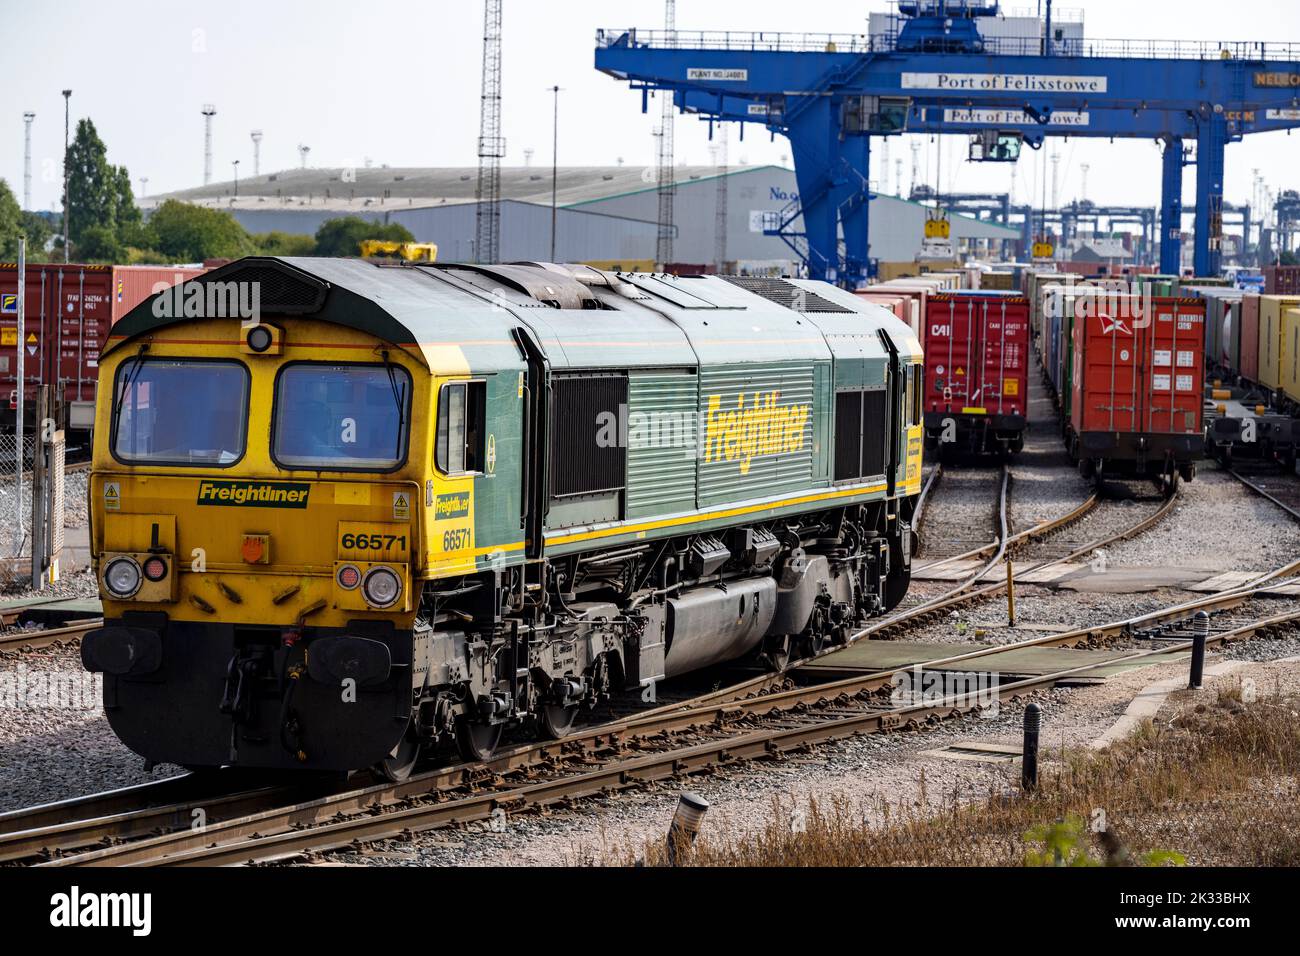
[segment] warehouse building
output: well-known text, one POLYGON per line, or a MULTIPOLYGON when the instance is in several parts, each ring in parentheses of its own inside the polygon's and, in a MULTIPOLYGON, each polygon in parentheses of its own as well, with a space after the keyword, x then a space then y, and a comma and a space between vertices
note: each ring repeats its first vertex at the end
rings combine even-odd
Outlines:
MULTIPOLYGON (((477 170, 473 168, 372 168, 289 170, 239 181, 238 194, 230 182, 150 197, 142 202, 147 212, 168 197, 227 210, 250 232, 313 233, 328 219, 349 215, 406 226, 418 241, 438 243, 442 260, 472 260, 475 256, 477 170)), ((656 257, 658 198, 653 167, 561 167, 555 181, 554 252, 552 256, 552 177, 550 168, 516 167, 501 170, 503 260, 586 261, 645 268, 656 257)), ((796 213, 791 230, 799 232, 798 191, 794 172, 778 165, 728 167, 676 167, 674 261, 710 265, 718 259, 717 227, 719 203, 725 205, 727 226, 725 261, 734 272, 795 272, 797 257, 783 238, 769 233, 774 224, 796 213)), ((911 261, 919 254, 927 207, 894 196, 873 197, 871 211, 871 256, 883 261, 911 261)), ((994 223, 953 215, 951 235, 963 255, 1013 259, 1019 231, 994 223)))

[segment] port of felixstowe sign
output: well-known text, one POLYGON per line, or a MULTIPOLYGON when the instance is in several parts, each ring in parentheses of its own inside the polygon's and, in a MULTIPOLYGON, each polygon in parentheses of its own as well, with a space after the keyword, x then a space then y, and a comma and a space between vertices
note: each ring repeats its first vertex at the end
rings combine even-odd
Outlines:
MULTIPOLYGON (((988 126, 1032 126, 1036 127, 1040 125, 1035 119, 1023 110, 1005 109, 944 109, 944 122, 950 124, 970 124, 988 126)), ((1090 122, 1089 112, 1059 111, 1051 114, 1046 126, 1070 126, 1077 127, 1088 126, 1090 122)))
POLYGON ((921 73, 903 72, 899 83, 903 89, 947 91, 970 91, 1039 93, 1107 93, 1107 78, 1103 76, 1083 76, 959 73, 921 73))

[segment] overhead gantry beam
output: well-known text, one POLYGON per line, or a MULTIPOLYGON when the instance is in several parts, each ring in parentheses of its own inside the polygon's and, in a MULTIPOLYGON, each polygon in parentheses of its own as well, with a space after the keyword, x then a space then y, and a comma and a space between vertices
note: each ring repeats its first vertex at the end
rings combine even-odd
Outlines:
MULTIPOLYGON (((845 115, 860 114, 860 97, 909 97, 908 131, 968 134, 979 130, 1013 129, 1039 144, 1044 136, 1067 135, 1160 139, 1167 144, 1162 180, 1162 237, 1181 235, 1181 185, 1184 139, 1197 142, 1197 176, 1195 268, 1202 275, 1219 269, 1224 146, 1249 133, 1300 127, 1300 48, 1281 44, 1223 44, 1186 56, 1187 48, 1085 42, 1083 49, 1117 54, 1096 56, 904 52, 842 48, 839 44, 762 34, 705 36, 676 33, 672 46, 655 46, 655 35, 628 31, 599 34, 596 67, 643 90, 672 90, 679 107, 719 121, 757 122, 790 138, 803 207, 809 274, 855 285, 870 273, 868 226, 870 131, 846 128, 845 115), (838 254, 841 231, 845 254, 838 254)), ((1178 256, 1177 243, 1162 242, 1162 269, 1178 256)), ((848 38, 848 48, 863 38, 848 38)))

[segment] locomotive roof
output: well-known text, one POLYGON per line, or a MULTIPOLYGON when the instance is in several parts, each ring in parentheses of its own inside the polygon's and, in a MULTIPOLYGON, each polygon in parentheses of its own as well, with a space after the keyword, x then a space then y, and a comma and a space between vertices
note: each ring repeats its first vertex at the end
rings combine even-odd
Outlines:
POLYGON ((459 347, 473 368, 517 367, 520 355, 512 333, 521 325, 529 328, 554 367, 628 366, 661 367, 768 361, 824 360, 841 351, 830 339, 868 335, 878 344, 877 330, 885 328, 906 355, 911 332, 885 308, 824 283, 795 280, 607 273, 589 267, 536 263, 494 265, 378 263, 361 259, 246 257, 198 277, 179 291, 171 288, 148 298, 113 326, 104 354, 135 338, 181 322, 227 315, 221 312, 185 315, 184 301, 193 296, 203 305, 248 302, 253 282, 258 285, 260 314, 271 322, 282 316, 302 316, 360 330, 410 353, 434 370, 445 347, 459 347))

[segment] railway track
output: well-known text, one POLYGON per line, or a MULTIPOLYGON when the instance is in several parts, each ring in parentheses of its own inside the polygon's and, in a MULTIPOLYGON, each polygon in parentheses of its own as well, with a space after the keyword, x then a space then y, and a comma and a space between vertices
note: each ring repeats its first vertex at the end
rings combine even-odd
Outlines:
MULTIPOLYGON (((1001 684, 980 695, 964 694, 925 699, 897 692, 897 680, 909 667, 798 687, 740 701, 708 703, 598 729, 567 740, 523 747, 478 769, 459 766, 421 775, 399 785, 381 784, 323 796, 194 829, 187 829, 47 861, 41 865, 227 865, 278 859, 386 838, 406 838, 415 832, 559 805, 581 798, 786 754, 852 735, 924 727, 1081 676, 1100 667, 1158 659, 1188 650, 1192 642, 1179 636, 1197 610, 1234 608, 1250 598, 1244 593, 1209 596, 1150 615, 998 647, 978 649, 926 664, 932 669, 1010 653, 1031 646, 1094 646, 1101 634, 1159 641, 1159 647, 1132 647, 1119 657, 1001 684)), ((1300 610, 1236 621, 1208 636, 1211 647, 1300 621, 1300 610)), ((29 844, 40 841, 38 834, 27 834, 29 844)))
POLYGON ((1295 480, 1294 476, 1274 476, 1274 480, 1269 483, 1273 485, 1272 490, 1246 476, 1236 469, 1228 468, 1227 473, 1256 494, 1271 502, 1286 512, 1293 518, 1300 522, 1300 483, 1295 480))
MULTIPOLYGON (((17 813, 0 823, 10 831, 0 838, 0 860, 32 860, 53 855, 52 864, 61 864, 67 852, 105 842, 116 844, 66 857, 69 862, 105 865, 159 862, 179 854, 199 853, 193 861, 215 862, 202 854, 208 840, 247 839, 282 827, 310 825, 340 813, 360 813, 398 806, 413 799, 455 802, 466 798, 461 792, 487 786, 495 794, 500 785, 519 786, 518 780, 564 769, 566 778, 574 765, 616 758, 626 750, 669 745, 676 736, 703 733, 701 729, 732 722, 749 711, 760 716, 781 702, 806 706, 810 692, 818 700, 825 692, 791 687, 791 668, 782 675, 768 675, 682 702, 670 704, 612 723, 583 729, 563 740, 520 745, 483 764, 460 764, 428 772, 399 785, 380 784, 318 796, 315 800, 285 802, 287 794, 273 790, 181 802, 174 806, 114 807, 110 813, 85 813, 86 807, 67 806, 66 812, 79 818, 51 825, 49 812, 24 829, 17 813), (195 833, 186 828, 196 809, 202 810, 213 824, 195 833), (172 832, 152 837, 147 834, 161 827, 172 832)), ((1006 532, 1006 475, 999 488, 1000 543, 990 546, 991 568, 1009 546, 1067 526, 1096 504, 1092 497, 1069 514, 1010 536, 1006 532)), ((1001 648, 957 654, 943 662, 930 662, 929 667, 1006 651, 1001 648)), ((1010 648, 1070 642, 1071 635, 1055 635, 1016 644, 1010 648)), ((880 686, 892 673, 876 676, 853 692, 880 686)), ((1074 634, 1074 640, 1095 644, 1095 633, 1074 634)), ((563 784, 539 791, 564 797, 563 784)), ((859 640, 876 632, 873 624, 856 635, 859 640)), ((939 604, 932 601, 922 608, 933 613, 939 604)))
MULTIPOLYGON (((853 734, 919 726, 972 709, 950 700, 899 705, 881 695, 910 666, 822 684, 798 685, 798 661, 781 674, 763 676, 610 723, 581 729, 564 740, 519 745, 482 764, 458 764, 420 774, 401 784, 338 785, 302 800, 281 787, 200 796, 170 805, 118 806, 109 813, 92 801, 23 819, 23 810, 0 817, 0 860, 62 865, 214 865, 272 859, 553 804, 754 758, 775 758, 788 751, 853 734), (202 810, 208 825, 191 829, 195 810, 202 810)), ((1230 621, 1270 582, 1300 570, 1300 559, 1240 587, 1120 622, 960 653, 925 665, 932 669, 1030 647, 1099 647, 1122 639, 1160 645, 1137 650, 1109 664, 1175 653, 1189 647, 1190 624, 1197 611, 1206 610, 1218 618, 1209 643, 1222 643, 1295 621, 1300 612, 1230 621)), ((1005 581, 957 590, 866 626, 852 638, 858 641, 934 615, 952 606, 1000 593, 1005 581)), ((1005 532, 1006 481, 999 493, 1000 540, 975 550, 991 555, 991 568, 1008 548, 1071 525, 1097 504, 1094 495, 1069 514, 1013 535, 1005 532)), ((1163 518, 1176 503, 1173 497, 1134 526, 1034 566, 1045 567, 1141 532, 1163 518)), ((1092 665, 1008 684, 997 691, 1002 699, 1045 687, 1102 665, 1092 665)), ((926 485, 941 480, 937 467, 926 485)))
POLYGON ((0 634, 0 651, 26 651, 76 641, 89 630, 102 626, 103 622, 100 617, 53 628, 22 630, 0 634))

